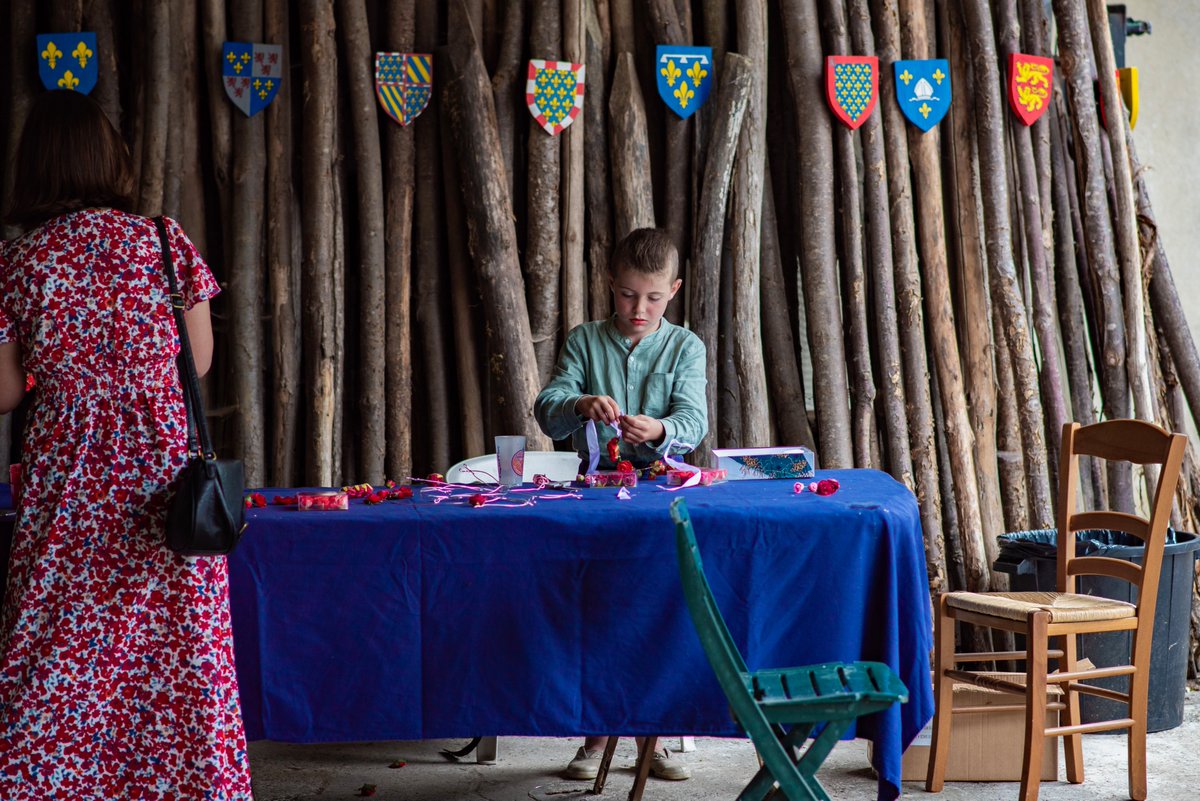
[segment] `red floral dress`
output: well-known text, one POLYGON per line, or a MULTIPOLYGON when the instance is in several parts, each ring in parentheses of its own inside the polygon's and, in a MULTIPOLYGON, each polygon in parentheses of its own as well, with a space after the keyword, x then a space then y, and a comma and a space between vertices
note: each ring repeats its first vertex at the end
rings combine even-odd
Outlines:
MULTIPOLYGON (((250 777, 233 660, 225 558, 183 558, 163 546, 166 490, 186 460, 186 421, 175 357, 179 349, 154 222, 106 208, 61 215, 0 249, 0 342, 19 341, 25 370, 35 378, 37 398, 27 426, 24 450, 24 483, 0 625, 0 798, 6 801, 251 800, 250 777)), ((219 288, 203 259, 175 221, 167 221, 175 267, 187 308, 215 295, 219 288)))

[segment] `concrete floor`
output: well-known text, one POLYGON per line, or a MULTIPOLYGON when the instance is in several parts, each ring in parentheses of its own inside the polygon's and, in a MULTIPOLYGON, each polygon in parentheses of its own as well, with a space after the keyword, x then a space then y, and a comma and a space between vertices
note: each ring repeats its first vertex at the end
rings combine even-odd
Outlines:
MULTIPOLYGON (((377 785, 376 799, 396 801, 565 801, 588 798, 625 799, 632 782, 635 753, 632 738, 621 741, 603 797, 590 796, 588 783, 563 781, 558 775, 580 743, 575 741, 545 738, 500 738, 500 760, 494 765, 446 762, 437 752, 445 746, 460 747, 463 741, 392 742, 328 745, 296 745, 268 742, 252 743, 250 751, 256 801, 311 801, 357 797, 363 784, 377 785), (388 767, 399 760, 407 763, 403 768, 388 767)), ((694 772, 691 781, 669 782, 649 779, 644 801, 681 801, 685 799, 734 799, 757 767, 753 750, 747 740, 697 738, 697 751, 682 756, 694 772)), ((1200 693, 1188 692, 1183 726, 1148 736, 1149 798, 1155 801, 1194 801, 1200 782, 1200 693)), ((1114 801, 1128 798, 1124 735, 1089 735, 1084 742, 1085 784, 1043 783, 1041 801, 1114 801)), ((876 785, 862 740, 840 743, 817 774, 833 799, 873 799, 876 785)), ((948 783, 938 798, 947 801, 992 801, 1017 798, 1016 783, 948 783)), ((924 793, 922 783, 904 783, 904 796, 936 798, 924 793)))

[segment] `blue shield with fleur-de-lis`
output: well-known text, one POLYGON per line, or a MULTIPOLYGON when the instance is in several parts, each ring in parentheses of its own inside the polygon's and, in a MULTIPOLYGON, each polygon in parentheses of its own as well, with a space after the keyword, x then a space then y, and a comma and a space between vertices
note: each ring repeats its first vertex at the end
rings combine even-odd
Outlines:
POLYGON ((668 45, 657 45, 655 67, 659 94, 669 108, 682 118, 686 119, 698 109, 708 98, 714 78, 714 66, 711 47, 668 45))
POLYGON ((375 76, 377 98, 387 114, 402 126, 407 126, 423 111, 429 101, 432 91, 432 54, 388 52, 377 52, 375 76))
POLYGON ((38 34, 37 41, 39 75, 45 87, 51 90, 71 90, 86 94, 90 93, 96 84, 98 76, 98 60, 96 56, 96 34, 92 32, 38 34))
POLYGON ((253 116, 267 106, 278 93, 283 79, 282 46, 256 43, 225 42, 222 57, 222 81, 226 94, 247 117, 253 116))
POLYGON ((949 109, 952 95, 949 65, 947 59, 929 59, 925 60, 903 60, 894 62, 894 71, 897 100, 904 115, 922 131, 927 132, 941 121, 949 109))

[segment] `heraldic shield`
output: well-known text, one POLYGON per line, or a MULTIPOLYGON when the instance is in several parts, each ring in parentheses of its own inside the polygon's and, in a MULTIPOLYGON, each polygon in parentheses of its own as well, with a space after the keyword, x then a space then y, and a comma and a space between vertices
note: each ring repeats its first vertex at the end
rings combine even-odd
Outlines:
POLYGON ((1018 53, 1011 53, 1009 65, 1009 95, 1010 105, 1024 124, 1030 126, 1045 112, 1050 101, 1053 71, 1053 59, 1018 53))
POLYGON ((375 77, 376 94, 382 107, 388 115, 402 126, 408 126, 425 108, 432 94, 432 54, 376 52, 375 77))
POLYGON ((583 64, 533 59, 529 61, 526 91, 526 101, 531 113, 537 122, 553 137, 570 125, 581 111, 585 86, 585 68, 583 64))
POLYGON ((225 42, 222 58, 222 79, 226 95, 250 118, 269 105, 278 92, 282 81, 283 66, 282 61, 282 46, 252 43, 225 42))
POLYGON ((77 32, 75 33, 41 34, 37 36, 39 74, 43 84, 48 90, 72 90, 88 95, 95 86, 98 78, 98 60, 96 56, 96 34, 92 32, 77 32))
POLYGON ((952 96, 948 60, 944 59, 904 60, 894 62, 895 83, 897 100, 904 115, 922 131, 928 132, 943 119, 950 106, 952 96))
POLYGON ((878 93, 878 57, 828 56, 826 60, 826 85, 828 101, 836 116, 852 130, 862 125, 873 110, 878 93))
POLYGON ((711 47, 659 45, 656 51, 657 84, 659 95, 671 110, 684 120, 692 115, 708 98, 713 81, 713 60, 711 47))

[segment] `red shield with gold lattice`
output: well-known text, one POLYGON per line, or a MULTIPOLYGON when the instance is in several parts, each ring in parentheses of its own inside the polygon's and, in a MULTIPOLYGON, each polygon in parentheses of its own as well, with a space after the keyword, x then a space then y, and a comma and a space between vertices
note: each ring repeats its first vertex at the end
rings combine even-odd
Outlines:
POLYGON ((1009 72, 1009 98, 1012 108, 1025 125, 1032 125, 1048 108, 1052 93, 1053 60, 1049 58, 1018 53, 1014 53, 1010 55, 1009 72))

